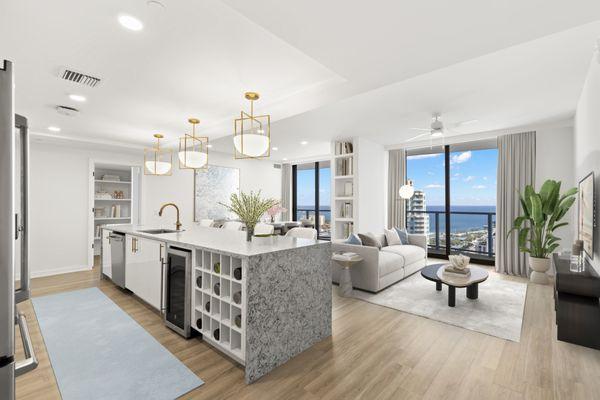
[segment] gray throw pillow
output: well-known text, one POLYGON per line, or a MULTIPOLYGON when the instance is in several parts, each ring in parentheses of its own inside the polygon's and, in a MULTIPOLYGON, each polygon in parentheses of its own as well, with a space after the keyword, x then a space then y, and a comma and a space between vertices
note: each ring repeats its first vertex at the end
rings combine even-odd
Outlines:
POLYGON ((371 233, 363 234, 359 233, 358 235, 364 247, 365 246, 376 247, 376 248, 381 249, 382 245, 378 239, 371 233))
POLYGON ((403 245, 405 245, 409 244, 408 235, 408 234, 405 228, 400 229, 402 228, 395 227, 394 229, 396 230, 401 241, 403 245))
POLYGON ((358 245, 362 245, 362 243, 358 236, 356 234, 352 233, 351 233, 347 239, 346 242, 348 244, 358 245))

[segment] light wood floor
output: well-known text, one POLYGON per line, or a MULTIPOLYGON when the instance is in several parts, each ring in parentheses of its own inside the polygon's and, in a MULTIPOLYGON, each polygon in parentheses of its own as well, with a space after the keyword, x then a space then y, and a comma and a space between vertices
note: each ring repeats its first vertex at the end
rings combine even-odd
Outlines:
MULTIPOLYGON (((551 287, 529 284, 528 289, 521 342, 517 343, 477 333, 435 321, 356 300, 341 298, 334 293, 333 310, 333 335, 251 385, 245 385, 241 368, 199 339, 185 340, 164 326, 158 314, 132 296, 126 294, 107 281, 99 280, 97 268, 89 272, 80 272, 32 280, 33 296, 37 296, 94 286, 98 287, 204 381, 205 385, 182 397, 186 399, 370 399, 587 399, 600 399, 600 351, 593 350, 557 341, 551 287)), ((41 365, 35 370, 17 379, 17 399, 59 399, 60 395, 30 301, 19 306, 27 314, 34 346, 41 365)))

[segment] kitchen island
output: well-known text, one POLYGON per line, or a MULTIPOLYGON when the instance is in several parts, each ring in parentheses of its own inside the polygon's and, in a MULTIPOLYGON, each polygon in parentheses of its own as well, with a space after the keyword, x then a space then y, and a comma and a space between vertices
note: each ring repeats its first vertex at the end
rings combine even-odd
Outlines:
MULTIPOLYGON (((167 253, 172 249, 183 249, 191 252, 191 275, 188 283, 190 327, 201 334, 204 340, 244 366, 246 383, 253 382, 314 344, 331 335, 331 287, 330 264, 331 248, 329 242, 275 236, 270 244, 247 242, 245 232, 196 227, 173 233, 147 233, 150 227, 126 225, 110 225, 104 227, 103 238, 110 232, 125 234, 126 271, 125 287, 160 310, 163 302, 162 270, 167 253), (128 257, 142 259, 145 263, 128 262, 128 257), (159 275, 158 285, 148 282, 156 282, 159 275)), ((103 256, 105 244, 103 240, 103 256)))

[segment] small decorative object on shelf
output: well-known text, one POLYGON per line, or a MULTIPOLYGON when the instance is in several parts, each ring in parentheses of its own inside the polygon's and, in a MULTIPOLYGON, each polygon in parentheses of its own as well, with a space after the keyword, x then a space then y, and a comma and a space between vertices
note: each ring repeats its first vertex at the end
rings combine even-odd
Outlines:
POLYGON ((233 299, 234 303, 239 304, 241 303, 241 291, 238 291, 233 294, 233 299))
POLYGON ((234 319, 234 324, 239 328, 241 328, 241 315, 236 315, 234 319))
POLYGON ((213 335, 214 339, 218 341, 219 339, 220 341, 220 332, 219 328, 218 328, 214 330, 213 335))
POLYGON ((201 330, 202 328, 202 318, 198 318, 196 324, 198 329, 201 330))
POLYGON ((102 180, 109 181, 120 181, 120 176, 116 175, 105 174, 102 176, 102 180))
POLYGON ((198 276, 196 280, 197 287, 201 289, 202 287, 202 276, 198 276))
POLYGON ((220 283, 218 282, 216 283, 215 284, 213 288, 214 292, 217 296, 220 296, 220 283))
POLYGON ((210 312, 210 301, 207 301, 205 305, 205 310, 206 312, 210 312))
POLYGON ((221 271, 221 266, 220 262, 216 262, 213 266, 213 269, 215 273, 220 273, 221 271))
POLYGON ((106 209, 103 207, 99 207, 101 208, 96 207, 95 209, 94 207, 94 213, 95 217, 104 217, 105 215, 106 209))
POLYGON ((571 272, 584 272, 584 264, 583 259, 584 261, 583 252, 583 240, 576 240, 573 245, 571 254, 570 259, 570 268, 569 268, 571 272))
POLYGON ((242 271, 241 267, 239 267, 234 269, 234 278, 237 280, 241 280, 242 278, 242 271))

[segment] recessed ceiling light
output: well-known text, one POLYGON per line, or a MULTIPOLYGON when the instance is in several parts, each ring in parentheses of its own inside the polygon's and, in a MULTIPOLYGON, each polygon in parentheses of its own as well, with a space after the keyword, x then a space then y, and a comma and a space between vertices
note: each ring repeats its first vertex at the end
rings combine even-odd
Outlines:
POLYGON ((286 158, 281 159, 284 161, 285 161, 289 160, 286 158))
POLYGON ((308 143, 308 141, 301 141, 300 144, 303 145, 307 145, 308 143))
POLYGON ((208 144, 207 147, 207 148, 211 148, 214 146, 212 144, 208 144))
POLYGON ((272 147, 273 152, 274 151, 277 151, 278 149, 278 147, 272 147))
POLYGON ((49 131, 56 132, 60 132, 61 130, 61 128, 54 126, 49 126, 48 129, 49 131))
POLYGON ((86 101, 86 97, 81 95, 75 94, 70 94, 69 97, 72 100, 78 102, 84 102, 86 101))
POLYGON ((133 31, 139 31, 143 29, 143 23, 138 19, 132 16, 123 14, 118 17, 118 20, 121 25, 126 28, 133 31))

